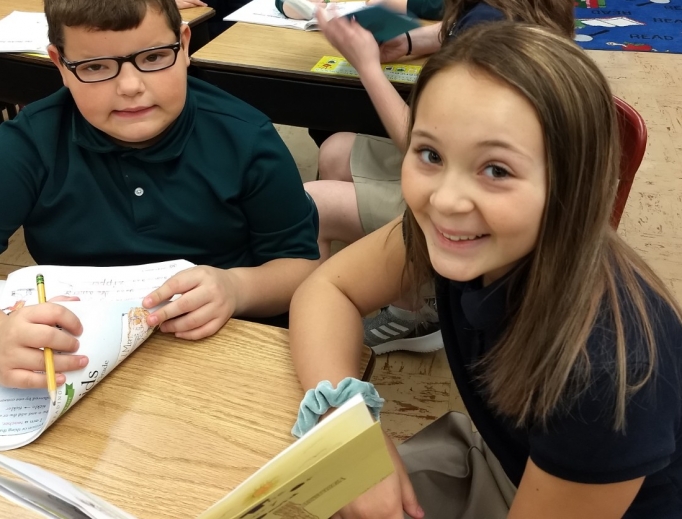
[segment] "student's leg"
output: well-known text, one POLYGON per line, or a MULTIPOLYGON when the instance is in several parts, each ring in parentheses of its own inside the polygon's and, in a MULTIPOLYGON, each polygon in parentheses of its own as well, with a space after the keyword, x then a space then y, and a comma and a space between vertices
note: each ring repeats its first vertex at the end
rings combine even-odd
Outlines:
POLYGON ((331 242, 335 240, 349 244, 365 236, 358 211, 356 194, 353 183, 335 180, 319 180, 305 183, 304 187, 316 203, 320 221, 318 240, 320 250, 321 260, 326 261, 330 256, 331 242))
POLYGON ((318 162, 319 176, 320 180, 331 180, 353 182, 351 170, 351 154, 357 135, 353 133, 341 132, 333 135, 324 141, 320 147, 318 162))

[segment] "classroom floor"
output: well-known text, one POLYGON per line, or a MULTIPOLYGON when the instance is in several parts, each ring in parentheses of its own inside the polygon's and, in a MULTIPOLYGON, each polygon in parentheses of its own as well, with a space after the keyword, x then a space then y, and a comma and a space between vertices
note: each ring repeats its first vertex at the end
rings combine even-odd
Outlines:
MULTIPOLYGON (((591 54, 610 80, 614 93, 633 105, 643 116, 647 123, 649 138, 646 155, 635 180, 619 230, 621 234, 649 263, 682 301, 682 65, 682 56, 676 55, 616 52, 595 52, 591 54)), ((378 357, 373 379, 383 397, 387 400, 382 416, 384 426, 397 442, 403 440, 449 410, 464 410, 453 382, 443 350, 430 354, 394 353, 378 357)), ((304 181, 313 180, 316 174, 317 149, 304 129, 279 126, 279 131, 295 157, 304 181)), ((25 247, 23 236, 20 230, 10 241, 10 248, 0 256, 0 280, 10 272, 33 262, 25 247)))

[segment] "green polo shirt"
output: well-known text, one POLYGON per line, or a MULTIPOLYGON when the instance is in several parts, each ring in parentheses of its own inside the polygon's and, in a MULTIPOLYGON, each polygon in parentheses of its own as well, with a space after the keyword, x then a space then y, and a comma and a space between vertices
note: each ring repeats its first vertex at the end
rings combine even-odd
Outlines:
POLYGON ((23 109, 15 120, 0 125, 0 252, 4 251, 13 232, 23 224, 28 250, 39 264, 111 266, 148 263, 178 258, 222 268, 257 266, 277 258, 318 259, 316 209, 305 193, 295 162, 270 121, 261 113, 236 98, 208 84, 190 77, 186 106, 177 120, 160 141, 144 150, 118 146, 107 135, 90 125, 80 114, 68 90, 64 88, 54 94, 23 109))

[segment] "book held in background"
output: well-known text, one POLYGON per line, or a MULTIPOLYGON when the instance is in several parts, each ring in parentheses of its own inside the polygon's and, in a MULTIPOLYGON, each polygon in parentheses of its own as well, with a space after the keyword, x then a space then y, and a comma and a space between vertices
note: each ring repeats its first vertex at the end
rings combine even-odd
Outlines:
POLYGON ((38 304, 36 274, 44 274, 47 299, 57 296, 77 296, 81 300, 56 303, 70 309, 81 321, 83 327, 78 353, 90 358, 86 368, 64 373, 67 382, 57 389, 56 404, 52 405, 47 389, 16 389, 0 387, 0 451, 19 448, 35 440, 149 337, 154 330, 145 322, 150 310, 142 308, 142 299, 176 273, 194 266, 184 259, 166 262, 127 267, 82 267, 40 266, 26 267, 10 274, 0 294, 0 309, 8 313, 27 305, 38 304))
MULTIPOLYGON (((327 519, 337 511, 393 472, 393 467, 379 422, 373 420, 361 395, 356 395, 297 441, 279 454, 226 496, 197 517, 201 519, 327 519)), ((98 497, 39 467, 0 455, 0 466, 25 481, 0 476, 0 494, 16 503, 51 519, 135 519, 134 517, 98 497)))
MULTIPOLYGON (((372 33, 379 42, 386 41, 420 26, 417 20, 410 16, 396 12, 379 5, 368 7, 364 1, 349 1, 347 2, 330 2, 324 10, 325 15, 329 18, 344 16, 354 18, 359 24, 372 33)), ((288 18, 278 11, 274 4, 274 0, 253 0, 224 18, 228 21, 241 22, 310 31, 319 30, 317 19, 301 20, 288 18)), ((303 2, 308 0, 297 0, 303 2)))

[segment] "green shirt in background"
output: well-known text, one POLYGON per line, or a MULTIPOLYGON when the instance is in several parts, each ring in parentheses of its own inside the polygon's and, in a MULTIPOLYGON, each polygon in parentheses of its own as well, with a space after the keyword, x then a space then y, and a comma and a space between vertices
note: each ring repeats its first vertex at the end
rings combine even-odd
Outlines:
POLYGON ((109 137, 89 124, 81 115, 66 88, 23 109, 15 120, 0 125, 0 252, 4 251, 13 232, 23 224, 27 246, 34 259, 41 264, 110 266, 148 263, 178 258, 222 268, 257 266, 277 258, 318 259, 316 209, 303 190, 299 173, 291 155, 269 120, 260 112, 232 96, 190 76, 185 109, 160 141, 144 150, 118 146, 109 137))
POLYGON ((444 13, 444 0, 407 0, 407 11, 421 19, 432 20, 442 20, 444 13))

